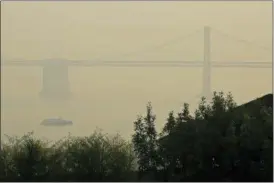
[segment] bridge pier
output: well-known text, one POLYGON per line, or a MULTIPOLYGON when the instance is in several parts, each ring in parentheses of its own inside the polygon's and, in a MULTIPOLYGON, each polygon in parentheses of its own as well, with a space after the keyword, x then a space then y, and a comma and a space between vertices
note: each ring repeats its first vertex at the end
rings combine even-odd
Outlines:
POLYGON ((68 73, 68 66, 65 64, 48 64, 43 66, 42 83, 42 90, 39 95, 43 98, 60 99, 68 99, 70 96, 70 89, 68 73))

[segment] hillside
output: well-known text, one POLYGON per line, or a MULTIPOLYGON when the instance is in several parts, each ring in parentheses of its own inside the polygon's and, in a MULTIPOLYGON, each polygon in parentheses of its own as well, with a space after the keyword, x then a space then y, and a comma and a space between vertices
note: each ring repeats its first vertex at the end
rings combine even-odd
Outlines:
POLYGON ((273 94, 271 93, 272 94, 267 94, 263 96, 256 99, 250 101, 237 107, 238 108, 251 108, 259 104, 262 106, 264 106, 268 108, 271 107, 269 108, 273 108, 273 94))
POLYGON ((273 110, 273 94, 267 94, 263 96, 255 99, 243 104, 236 107, 235 111, 241 113, 244 111, 245 115, 246 113, 252 116, 258 113, 262 108, 269 109, 273 110))

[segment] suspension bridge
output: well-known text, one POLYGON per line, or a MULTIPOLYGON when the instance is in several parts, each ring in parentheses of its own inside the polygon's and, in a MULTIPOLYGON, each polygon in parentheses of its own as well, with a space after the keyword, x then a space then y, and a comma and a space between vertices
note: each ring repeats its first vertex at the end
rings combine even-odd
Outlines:
MULTIPOLYGON (((231 60, 225 61, 220 61, 212 60, 211 57, 212 50, 211 49, 212 45, 211 44, 212 28, 208 26, 205 26, 202 31, 203 31, 203 59, 194 61, 188 60, 174 61, 170 60, 164 61, 155 60, 151 61, 141 60, 126 61, 122 61, 118 59, 108 60, 95 59, 85 60, 53 59, 31 60, 1 60, 1 66, 13 66, 18 67, 35 66, 43 68, 43 85, 41 93, 40 93, 42 97, 52 98, 59 97, 64 97, 68 98, 70 95, 70 83, 68 77, 69 71, 68 67, 130 67, 199 67, 203 69, 203 83, 202 81, 203 88, 202 95, 208 97, 211 93, 211 68, 259 68, 270 69, 272 68, 272 64, 271 60, 265 61, 260 60, 250 61, 231 60)), ((247 44, 254 44, 251 42, 246 40, 242 40, 229 35, 224 33, 222 34, 230 39, 236 39, 236 41, 241 42, 247 44)), ((173 41, 170 41, 152 48, 157 50, 158 48, 166 46, 173 43, 173 41)), ((259 48, 271 52, 271 48, 256 45, 259 48)), ((121 55, 122 58, 127 56, 136 54, 136 52, 121 55)), ((182 40, 178 38, 174 40, 177 42, 182 40)))

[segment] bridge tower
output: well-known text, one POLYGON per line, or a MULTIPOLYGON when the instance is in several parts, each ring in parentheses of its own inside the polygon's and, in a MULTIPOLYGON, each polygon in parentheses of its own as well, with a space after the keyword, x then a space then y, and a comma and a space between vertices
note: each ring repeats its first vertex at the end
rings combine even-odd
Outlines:
POLYGON ((211 30, 209 26, 205 26, 204 29, 204 55, 203 72, 203 77, 202 92, 202 96, 206 97, 208 99, 212 98, 211 97, 211 57, 211 30))
POLYGON ((58 62, 48 62, 50 63, 44 65, 43 67, 42 82, 42 90, 39 95, 43 98, 60 99, 68 99, 70 96, 70 87, 68 73, 68 65, 65 63, 60 62, 56 61, 58 62))

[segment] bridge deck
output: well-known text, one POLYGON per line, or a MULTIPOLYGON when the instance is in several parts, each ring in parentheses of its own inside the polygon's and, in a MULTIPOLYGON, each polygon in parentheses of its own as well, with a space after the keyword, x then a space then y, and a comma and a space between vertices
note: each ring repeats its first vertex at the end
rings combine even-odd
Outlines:
MULTIPOLYGON (((1 65, 6 66, 34 66, 57 65, 71 66, 86 67, 96 67, 94 66, 101 67, 203 67, 203 61, 98 61, 76 60, 65 60, 61 61, 41 60, 32 60, 30 61, 3 61, 2 60, 1 65)), ((256 68, 272 68, 272 62, 258 61, 211 61, 210 63, 212 67, 235 67, 256 68)))

